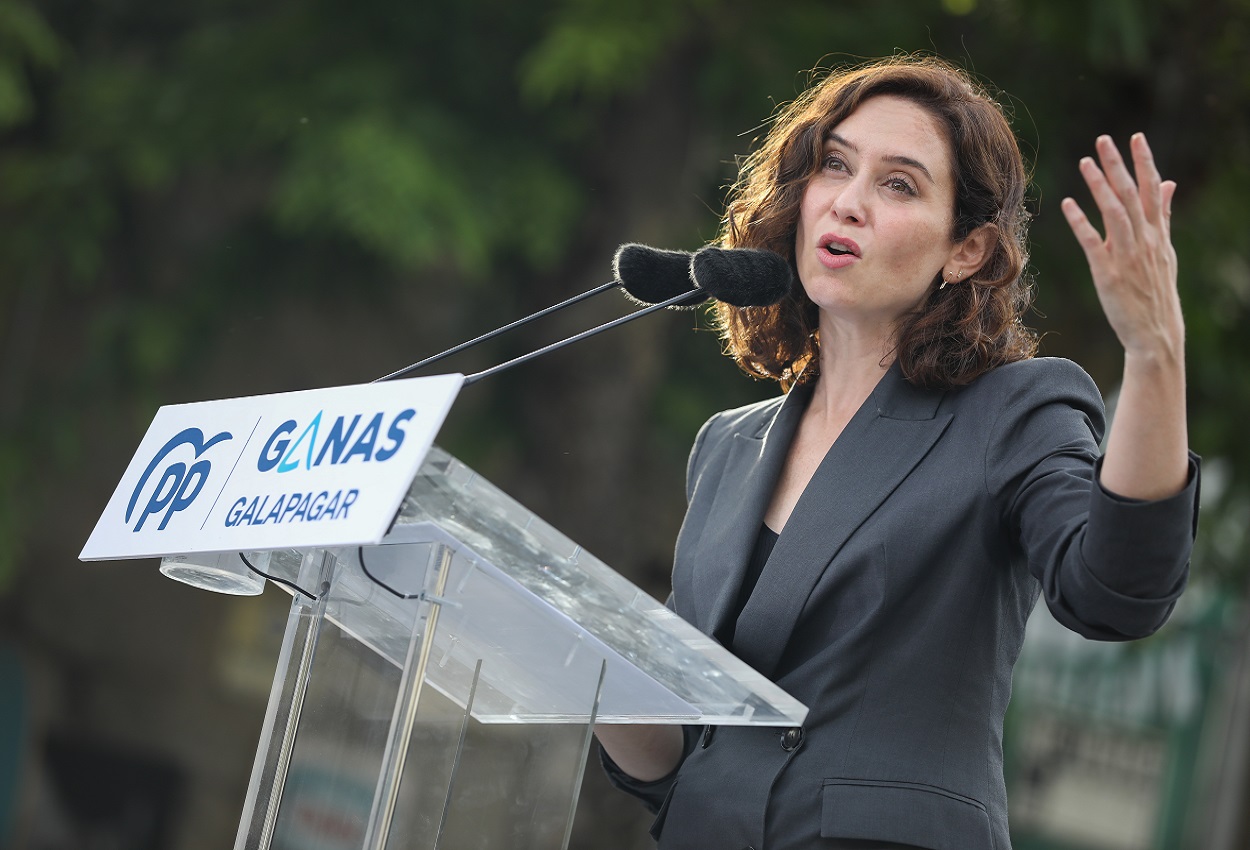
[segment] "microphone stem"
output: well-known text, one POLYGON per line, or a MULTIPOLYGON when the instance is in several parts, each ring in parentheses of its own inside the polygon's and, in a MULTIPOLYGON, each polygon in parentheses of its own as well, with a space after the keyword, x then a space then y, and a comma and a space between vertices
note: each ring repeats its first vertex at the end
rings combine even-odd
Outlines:
POLYGON ((618 281, 614 280, 575 296, 475 338, 382 377, 374 380, 375 383, 400 378, 443 359, 507 332, 517 328, 620 285, 618 281))
POLYGON ((587 330, 565 339, 507 361, 485 370, 466 376, 463 386, 467 386, 481 379, 529 361, 540 356, 659 310, 675 305, 699 292, 699 288, 694 288, 687 292, 587 330))

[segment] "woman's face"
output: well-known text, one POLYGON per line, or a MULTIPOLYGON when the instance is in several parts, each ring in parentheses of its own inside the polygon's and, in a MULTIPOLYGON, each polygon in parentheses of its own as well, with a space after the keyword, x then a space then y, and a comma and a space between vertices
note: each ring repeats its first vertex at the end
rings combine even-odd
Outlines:
POLYGON ((928 111, 906 98, 880 95, 864 102, 826 136, 820 170, 810 179, 802 198, 796 240, 796 266, 806 293, 822 312, 822 326, 831 318, 839 328, 856 328, 868 333, 890 334, 900 317, 916 309, 959 248, 952 240, 954 193, 952 159, 946 135, 928 111))

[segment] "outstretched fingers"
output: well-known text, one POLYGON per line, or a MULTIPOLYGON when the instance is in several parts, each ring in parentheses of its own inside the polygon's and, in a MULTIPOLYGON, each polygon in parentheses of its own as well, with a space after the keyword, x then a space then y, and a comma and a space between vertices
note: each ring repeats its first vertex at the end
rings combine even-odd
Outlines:
MULTIPOLYGON (((1130 174, 1126 163, 1110 136, 1101 136, 1096 140, 1097 162, 1091 157, 1081 158, 1079 169, 1101 214, 1106 235, 1105 248, 1112 251, 1127 250, 1140 241, 1152 241, 1159 232, 1165 239, 1170 236, 1171 199, 1175 191, 1175 182, 1162 180, 1149 145, 1144 134, 1136 132, 1130 141, 1135 177, 1130 174)), ((1064 205, 1070 224, 1075 221, 1064 205)))
POLYGON ((1183 322, 1176 293, 1176 256, 1170 240, 1171 212, 1176 183, 1161 179, 1145 136, 1136 133, 1130 144, 1136 178, 1132 177, 1114 144, 1105 135, 1097 140, 1097 153, 1101 166, 1090 157, 1082 158, 1079 168, 1102 216, 1103 233, 1095 227, 1079 204, 1070 197, 1062 200, 1061 208, 1072 231, 1085 254, 1104 313, 1126 351, 1155 354, 1162 350, 1173 351, 1183 338, 1183 322))

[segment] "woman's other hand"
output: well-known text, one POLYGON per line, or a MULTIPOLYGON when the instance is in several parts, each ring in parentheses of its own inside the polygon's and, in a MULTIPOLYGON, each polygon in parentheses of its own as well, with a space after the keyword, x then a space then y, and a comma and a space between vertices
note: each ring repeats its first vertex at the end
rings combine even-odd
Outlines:
POLYGON ((1144 134, 1136 133, 1130 140, 1135 180, 1111 137, 1103 135, 1095 143, 1101 167, 1090 157, 1082 158, 1079 168, 1101 213, 1106 236, 1100 234, 1074 199, 1064 198, 1062 210, 1088 261, 1102 309, 1128 356, 1178 356, 1184 341, 1184 328, 1177 288, 1177 260, 1170 236, 1171 206, 1176 183, 1162 180, 1144 134))
POLYGON ((1097 138, 1096 146, 1101 168, 1089 156, 1080 161, 1080 170, 1101 213, 1107 236, 1101 235, 1072 197, 1063 199, 1062 209, 1086 256, 1103 311, 1125 351, 1124 376, 1100 474, 1101 483, 1107 490, 1125 497, 1147 500, 1165 498, 1182 490, 1188 477, 1183 318, 1177 288, 1177 260, 1170 234, 1171 206, 1176 184, 1161 179, 1145 136, 1137 133, 1130 142, 1136 178, 1131 175, 1117 147, 1108 135, 1097 138))

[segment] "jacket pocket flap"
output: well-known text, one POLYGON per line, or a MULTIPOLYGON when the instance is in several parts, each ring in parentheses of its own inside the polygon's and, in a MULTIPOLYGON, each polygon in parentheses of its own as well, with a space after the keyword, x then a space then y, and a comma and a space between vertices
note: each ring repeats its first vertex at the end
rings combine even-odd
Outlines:
POLYGON ((932 850, 994 850, 988 813, 979 801, 934 786, 912 783, 851 779, 828 779, 823 782, 821 837, 850 838, 902 843, 932 850))

